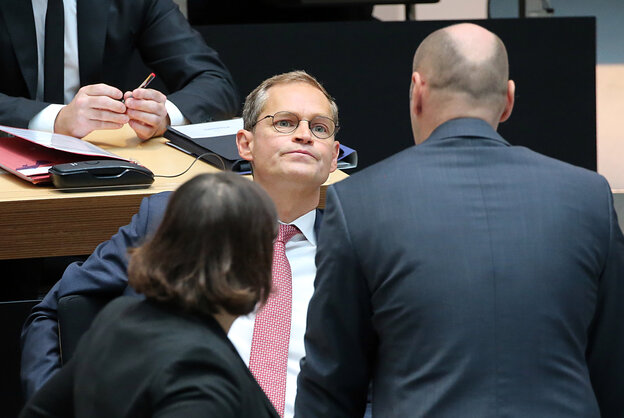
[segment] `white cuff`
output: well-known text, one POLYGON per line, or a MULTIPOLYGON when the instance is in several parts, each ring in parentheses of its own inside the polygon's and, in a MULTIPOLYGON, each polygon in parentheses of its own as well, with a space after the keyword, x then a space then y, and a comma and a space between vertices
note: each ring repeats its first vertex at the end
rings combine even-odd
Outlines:
POLYGON ((167 100, 165 104, 166 109, 170 120, 170 124, 173 126, 180 125, 185 125, 189 124, 189 122, 180 111, 175 104, 167 100))
POLYGON ((49 132, 54 132, 54 127, 55 121, 57 116, 60 111, 65 105, 57 104, 51 104, 45 108, 35 115, 29 122, 28 129, 49 132))

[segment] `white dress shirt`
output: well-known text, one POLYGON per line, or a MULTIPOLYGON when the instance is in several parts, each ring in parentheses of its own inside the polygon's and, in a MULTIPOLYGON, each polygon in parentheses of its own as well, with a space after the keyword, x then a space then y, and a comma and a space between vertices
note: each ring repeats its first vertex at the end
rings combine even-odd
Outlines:
MULTIPOLYGON (((29 123, 29 129, 51 132, 54 132, 54 123, 58 114, 65 104, 69 103, 77 93, 80 87, 77 23, 77 9, 76 0, 63 0, 64 10, 64 104, 51 104, 33 117, 29 123)), ((43 101, 44 89, 44 56, 45 34, 45 20, 47 9, 47 0, 31 0, 36 31, 38 66, 38 73, 36 97, 36 101, 43 101)), ((187 123, 181 112, 174 104, 168 100, 165 104, 172 125, 181 125, 187 123)), ((137 80, 138 87, 142 80, 137 80)))
MULTIPOLYGON (((294 405, 297 389, 297 378, 299 371, 299 362, 305 354, 304 341, 308 304, 314 290, 314 280, 316 272, 315 258, 316 252, 316 238, 314 228, 316 217, 316 209, 300 217, 291 223, 299 228, 300 232, 285 244, 285 253, 291 267, 292 275, 292 311, 286 386, 285 407, 285 417, 294 417, 294 405)), ((231 326, 228 336, 245 362, 249 367, 249 362, 255 317, 255 313, 246 316, 237 318, 231 326)))

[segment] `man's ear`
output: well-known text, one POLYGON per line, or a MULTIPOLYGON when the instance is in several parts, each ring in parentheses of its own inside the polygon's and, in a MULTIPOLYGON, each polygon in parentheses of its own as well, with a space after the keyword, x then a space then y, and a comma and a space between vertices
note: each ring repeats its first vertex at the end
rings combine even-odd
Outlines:
POLYGON ((338 141, 334 141, 333 146, 333 151, 332 160, 330 166, 330 173, 335 171, 337 168, 337 159, 339 154, 340 144, 338 141))
POLYGON ((505 107, 502 113, 499 122, 505 122, 509 118, 512 112, 515 100, 515 84, 513 80, 509 80, 508 82, 506 98, 505 107))
POLYGON ((413 72, 411 77, 410 94, 410 112, 415 115, 419 115, 422 111, 422 78, 419 72, 413 72))
POLYGON ((254 147, 253 138, 253 132, 243 129, 242 129, 237 132, 236 137, 236 141, 239 154, 242 158, 248 161, 253 161, 253 145, 254 147))

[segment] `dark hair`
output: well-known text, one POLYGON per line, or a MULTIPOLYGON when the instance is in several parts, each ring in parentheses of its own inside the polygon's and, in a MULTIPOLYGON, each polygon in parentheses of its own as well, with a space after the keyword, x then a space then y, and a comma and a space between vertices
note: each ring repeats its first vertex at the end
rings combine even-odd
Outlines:
POLYGON ((277 216, 273 202, 258 185, 249 180, 231 172, 201 174, 183 184, 171 197, 161 224, 152 238, 141 246, 133 250, 128 269, 129 285, 150 299, 175 305, 188 311, 212 315, 222 310, 234 315, 244 315, 250 313, 258 302, 264 304, 271 290, 272 243, 277 233, 277 216))

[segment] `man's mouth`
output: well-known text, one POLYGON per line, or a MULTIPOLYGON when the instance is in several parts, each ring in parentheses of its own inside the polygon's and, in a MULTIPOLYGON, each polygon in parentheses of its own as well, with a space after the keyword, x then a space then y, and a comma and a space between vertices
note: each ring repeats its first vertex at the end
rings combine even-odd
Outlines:
POLYGON ((287 154, 301 154, 309 156, 315 159, 317 159, 317 157, 310 152, 305 150, 295 150, 287 152, 287 154))

